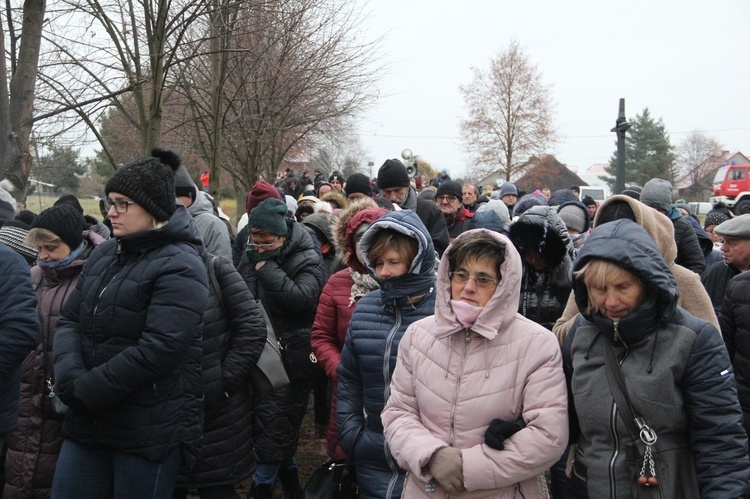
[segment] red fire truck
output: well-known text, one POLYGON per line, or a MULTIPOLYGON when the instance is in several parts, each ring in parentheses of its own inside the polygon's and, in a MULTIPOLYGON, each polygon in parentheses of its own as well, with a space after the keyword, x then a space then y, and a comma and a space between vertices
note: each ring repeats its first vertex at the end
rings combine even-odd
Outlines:
POLYGON ((717 171, 713 181, 713 195, 710 199, 711 203, 723 202, 729 208, 737 215, 742 214, 750 213, 750 179, 748 175, 750 174, 750 164, 732 164, 720 167, 717 171))

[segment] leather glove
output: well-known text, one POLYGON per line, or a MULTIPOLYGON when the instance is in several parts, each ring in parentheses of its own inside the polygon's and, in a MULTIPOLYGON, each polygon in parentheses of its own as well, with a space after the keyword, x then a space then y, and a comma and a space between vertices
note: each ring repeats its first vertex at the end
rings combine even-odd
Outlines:
POLYGON ((504 450, 504 441, 511 436, 520 430, 526 427, 525 421, 521 418, 519 418, 511 422, 504 421, 500 419, 494 419, 488 427, 485 433, 485 444, 494 449, 499 450, 504 450))
POLYGON ((449 493, 463 492, 465 489, 463 483, 463 463, 461 450, 451 447, 443 447, 435 452, 430 459, 428 466, 430 472, 437 482, 449 493))

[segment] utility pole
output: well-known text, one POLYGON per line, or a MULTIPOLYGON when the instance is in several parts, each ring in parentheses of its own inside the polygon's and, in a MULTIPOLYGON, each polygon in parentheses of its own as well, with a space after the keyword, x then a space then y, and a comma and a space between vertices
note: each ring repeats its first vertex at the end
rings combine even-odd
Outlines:
POLYGON ((617 137, 617 163, 616 174, 615 193, 619 194, 623 192, 625 188, 625 157, 626 153, 625 142, 625 133, 632 125, 626 121, 625 112, 625 99, 620 97, 619 104, 619 109, 618 116, 615 127, 610 131, 616 133, 617 137))

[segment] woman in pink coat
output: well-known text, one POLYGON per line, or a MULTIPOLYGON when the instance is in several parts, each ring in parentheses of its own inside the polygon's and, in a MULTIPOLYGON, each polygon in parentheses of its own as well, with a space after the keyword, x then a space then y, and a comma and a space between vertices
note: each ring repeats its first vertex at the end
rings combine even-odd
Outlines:
POLYGON ((437 277, 435 315, 416 322, 407 331, 400 344, 397 364, 391 384, 391 395, 382 414, 385 435, 392 453, 399 465, 408 471, 402 497, 541 498, 549 497, 543 473, 562 455, 568 438, 567 395, 559 345, 551 332, 517 314, 522 272, 521 258, 511 242, 503 235, 482 229, 462 233, 442 256, 437 277))

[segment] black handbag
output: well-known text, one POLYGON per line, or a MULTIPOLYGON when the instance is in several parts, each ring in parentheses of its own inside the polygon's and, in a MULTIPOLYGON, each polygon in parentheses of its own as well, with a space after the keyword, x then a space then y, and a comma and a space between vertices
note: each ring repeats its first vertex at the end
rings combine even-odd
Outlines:
MULTIPOLYGON (((264 348, 258 361, 252 368, 250 372, 250 379, 253 385, 254 393, 260 396, 267 396, 277 390, 289 385, 289 378, 283 363, 278 343, 270 320, 261 302, 256 300, 266 325, 267 336, 264 348)), ((216 276, 215 263, 219 257, 213 257, 209 264, 209 274, 217 297, 226 316, 229 316, 224 304, 223 291, 216 276)))
POLYGON ((287 373, 291 382, 310 382, 311 380, 325 376, 325 372, 312 351, 309 330, 296 330, 284 335, 279 335, 279 342, 281 354, 287 373))
POLYGON ((631 498, 666 498, 699 499, 700 495, 695 460, 687 434, 665 434, 657 435, 636 412, 630 399, 620 365, 610 342, 605 338, 604 354, 606 374, 618 411, 630 434, 630 441, 626 443, 626 457, 631 477, 631 498))
MULTIPOLYGON (((331 458, 313 472, 305 486, 302 493, 302 499, 357 499, 359 495, 359 486, 356 480, 352 450, 345 460, 335 460, 331 458)), ((363 431, 363 426, 359 426, 354 439, 355 446, 363 431)), ((332 449, 337 447, 339 443, 338 436, 332 449)), ((354 415, 350 415, 348 419, 354 415)))

